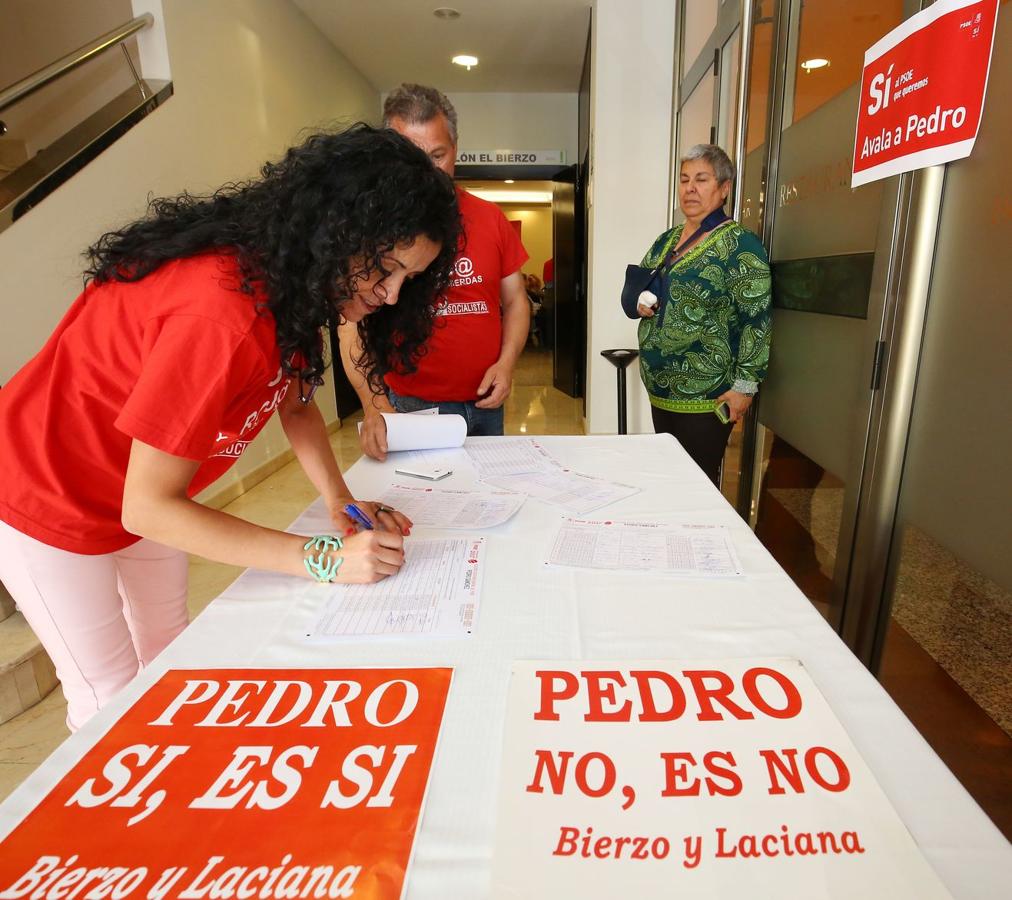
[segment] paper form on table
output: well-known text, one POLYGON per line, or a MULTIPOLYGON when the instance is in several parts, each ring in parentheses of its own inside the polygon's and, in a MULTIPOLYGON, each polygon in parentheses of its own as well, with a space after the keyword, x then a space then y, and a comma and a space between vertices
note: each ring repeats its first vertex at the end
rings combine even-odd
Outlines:
POLYGON ((743 574, 727 528, 721 525, 673 524, 565 519, 553 543, 547 564, 604 569, 661 571, 672 574, 712 577, 723 577, 743 574))
POLYGON ((522 506, 526 499, 524 494, 507 490, 487 492, 393 485, 381 495, 380 502, 395 508, 409 517, 415 525, 443 528, 491 528, 508 521, 522 506))
POLYGON ((489 484, 509 490, 524 493, 531 497, 556 506, 573 515, 582 515, 638 493, 641 489, 637 487, 582 474, 568 469, 554 469, 520 474, 488 476, 482 479, 489 484))
POLYGON ((394 635, 459 636, 470 634, 476 621, 480 600, 485 537, 462 537, 443 540, 414 539, 405 543, 405 563, 398 573, 374 584, 360 585, 326 585, 319 589, 327 593, 322 610, 307 638, 332 638, 350 636, 390 636, 394 635))

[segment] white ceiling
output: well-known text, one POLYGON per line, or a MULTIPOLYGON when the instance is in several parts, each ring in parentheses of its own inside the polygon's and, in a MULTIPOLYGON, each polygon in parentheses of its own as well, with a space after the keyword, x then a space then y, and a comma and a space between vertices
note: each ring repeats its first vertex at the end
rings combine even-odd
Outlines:
POLYGON ((378 91, 385 92, 406 81, 432 85, 445 92, 574 92, 578 91, 589 29, 591 0, 380 0, 292 0, 378 91), (477 56, 480 64, 469 71, 450 62, 451 56, 465 53, 477 56), (459 19, 446 21, 433 16, 434 8, 450 5, 462 13, 459 19))

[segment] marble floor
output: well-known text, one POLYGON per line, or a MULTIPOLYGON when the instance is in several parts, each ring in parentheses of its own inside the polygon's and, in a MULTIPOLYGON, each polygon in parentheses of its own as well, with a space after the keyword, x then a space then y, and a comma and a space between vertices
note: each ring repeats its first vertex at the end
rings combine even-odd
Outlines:
MULTIPOLYGON (((516 370, 513 391, 506 404, 505 418, 507 434, 583 434, 583 404, 552 387, 552 354, 547 351, 528 350, 521 358, 516 370)), ((0 801, 33 771, 69 735, 65 724, 66 706, 61 690, 57 688, 39 704, 0 726, 0 801)), ((291 462, 224 507, 227 512, 264 526, 282 529, 288 526, 317 495, 297 463, 291 462)), ((191 557, 189 571, 189 604, 191 618, 195 617, 240 574, 241 569, 191 557)), ((349 468, 360 456, 356 423, 361 413, 345 421, 331 437, 331 443, 342 470, 349 468)))

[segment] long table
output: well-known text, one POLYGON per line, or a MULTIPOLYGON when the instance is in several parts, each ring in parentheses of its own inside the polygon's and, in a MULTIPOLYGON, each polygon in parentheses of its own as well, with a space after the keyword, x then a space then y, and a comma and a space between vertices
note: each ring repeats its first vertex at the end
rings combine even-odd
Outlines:
MULTIPOLYGON (((684 660, 737 657, 793 657, 802 661, 930 863, 955 898, 1006 897, 1012 871, 1012 848, 870 674, 851 653, 708 480, 669 436, 539 437, 550 454, 577 471, 641 486, 642 492, 607 508, 608 518, 720 524, 729 528, 746 576, 734 579, 690 580, 636 573, 636 591, 627 590, 628 576, 618 572, 544 567, 543 560, 560 518, 558 509, 530 500, 509 523, 484 532, 488 537, 483 593, 475 633, 466 639, 357 640, 325 645, 305 642, 294 625, 293 610, 307 606, 305 583, 251 570, 233 584, 149 667, 82 730, 68 739, 0 808, 1 839, 168 668, 257 667, 453 666, 455 671, 406 892, 408 898, 476 898, 488 895, 505 704, 511 663, 517 659, 684 660)), ((420 484, 394 475, 394 463, 362 459, 347 474, 357 497, 376 497, 392 482, 420 484)), ((466 465, 439 486, 466 490, 478 486, 477 474, 466 465)), ((415 529, 415 535, 447 536, 452 533, 415 529)), ((320 514, 311 507, 303 523, 311 525, 320 514)))

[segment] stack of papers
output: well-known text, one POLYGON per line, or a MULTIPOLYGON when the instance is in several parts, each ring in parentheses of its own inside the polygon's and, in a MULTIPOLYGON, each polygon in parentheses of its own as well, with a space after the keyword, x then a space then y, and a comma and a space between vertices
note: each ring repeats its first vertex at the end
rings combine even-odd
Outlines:
POLYGON ((565 519, 555 539, 547 563, 556 565, 618 570, 654 570, 672 574, 710 577, 733 576, 743 574, 726 526, 604 521, 565 519))
POLYGON ((465 444, 465 449, 478 471, 482 481, 497 487, 522 493, 560 508, 568 514, 580 516, 640 492, 640 488, 626 484, 612 482, 565 468, 536 440, 519 438, 502 441, 465 444))
POLYGON ((490 528, 505 523, 520 509, 527 497, 523 494, 507 490, 488 492, 444 489, 432 487, 409 487, 395 484, 385 491, 380 498, 382 503, 395 508, 409 517, 415 525, 443 528, 490 528))
POLYGON ((640 488, 625 484, 617 483, 565 469, 556 469, 514 475, 492 476, 483 479, 488 483, 508 490, 522 492, 529 496, 558 507, 573 515, 584 515, 612 503, 638 493, 640 488))
POLYGON ((530 439, 518 438, 484 442, 473 442, 465 444, 465 450, 483 480, 488 476, 509 475, 536 472, 559 465, 540 445, 530 439))

